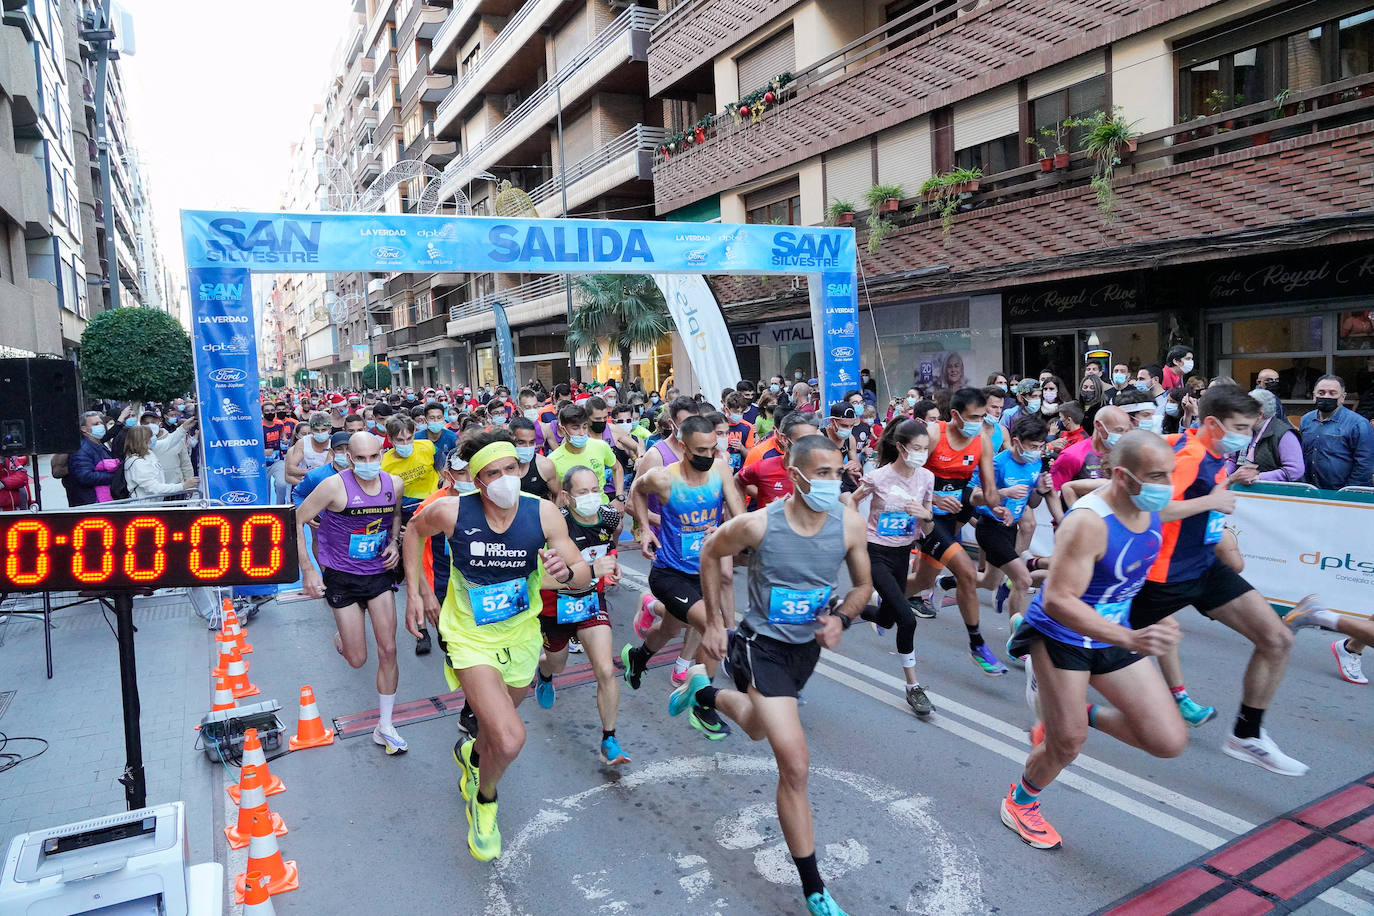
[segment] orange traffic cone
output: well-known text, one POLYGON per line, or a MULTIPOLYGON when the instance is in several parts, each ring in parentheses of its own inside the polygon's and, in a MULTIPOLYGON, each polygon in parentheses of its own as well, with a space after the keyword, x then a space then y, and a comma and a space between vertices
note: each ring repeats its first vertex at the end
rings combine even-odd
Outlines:
POLYGON ((237 618, 236 614, 232 608, 232 602, 229 598, 224 601, 224 622, 221 630, 221 634, 226 634, 233 639, 241 655, 246 655, 253 652, 253 646, 246 641, 243 629, 237 618))
POLYGON ((287 828, 280 816, 270 811, 263 789, 261 771, 256 765, 246 764, 241 770, 240 793, 237 824, 224 829, 231 849, 240 849, 249 844, 253 817, 259 815, 267 817, 275 836, 287 834, 287 828))
POLYGON ((248 875, 257 872, 261 873, 267 892, 273 895, 296 889, 300 886, 295 861, 283 861, 280 850, 269 819, 259 812, 251 815, 251 836, 246 872, 235 877, 235 903, 244 903, 248 875))
POLYGON ((259 694, 260 690, 250 682, 247 673, 246 665, 236 651, 228 663, 227 674, 227 680, 233 695, 236 699, 259 694))
POLYGON ((267 886, 267 878, 260 871, 248 871, 246 875, 246 881, 244 895, 244 905, 242 911, 243 916, 275 916, 275 912, 267 886))
MULTIPOLYGON (((270 773, 262 746, 256 728, 247 728, 244 733, 244 741, 242 755, 242 765, 245 770, 251 765, 258 769, 262 779, 264 794, 270 796, 284 792, 285 788, 280 778, 270 773)), ((235 804, 240 804, 240 786, 232 783, 226 790, 235 804)))
POLYGON ((215 667, 211 671, 211 677, 227 676, 229 662, 236 658, 243 663, 245 674, 249 669, 249 664, 242 656, 232 638, 226 636, 222 633, 216 637, 219 651, 215 667))
POLYGON ((301 687, 297 734, 289 739, 289 749, 293 751, 313 747, 327 746, 334 742, 333 731, 324 727, 317 708, 312 688, 308 685, 301 687))
POLYGON ((227 681, 222 675, 215 678, 215 687, 211 712, 223 711, 236 708, 235 699, 227 681))

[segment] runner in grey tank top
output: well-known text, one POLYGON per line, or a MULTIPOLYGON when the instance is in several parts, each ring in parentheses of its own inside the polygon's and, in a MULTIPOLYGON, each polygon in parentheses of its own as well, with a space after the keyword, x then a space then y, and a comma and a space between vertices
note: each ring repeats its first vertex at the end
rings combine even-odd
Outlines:
POLYGON ((792 442, 787 471, 794 495, 727 521, 707 540, 701 552, 701 578, 708 621, 701 648, 712 658, 727 657, 735 689, 716 689, 700 664, 689 670, 687 680, 669 699, 669 714, 676 715, 691 707, 714 709, 738 723, 753 741, 769 739, 779 770, 777 809, 810 913, 844 914, 827 890, 817 868, 807 786, 809 758, 796 700, 818 662, 822 648, 835 648, 864 605, 872 591, 865 522, 853 508, 839 502, 844 455, 826 435, 809 435, 792 442), (736 631, 727 637, 721 603, 722 561, 746 549, 754 550, 749 567, 748 608, 736 631), (843 592, 839 579, 841 564, 848 568, 849 588, 843 592))

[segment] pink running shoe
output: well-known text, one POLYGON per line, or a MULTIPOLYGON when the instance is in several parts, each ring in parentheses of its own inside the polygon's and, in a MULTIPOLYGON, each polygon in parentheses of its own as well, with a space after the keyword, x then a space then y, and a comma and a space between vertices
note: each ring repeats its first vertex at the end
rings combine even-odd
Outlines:
POLYGON ((650 608, 655 599, 651 594, 646 594, 642 597, 640 609, 633 623, 634 630, 638 637, 642 640, 655 621, 655 617, 650 608))
POLYGON ((690 669, 678 670, 675 666, 675 668, 671 675, 671 680, 673 684, 680 685, 686 682, 690 673, 690 669))

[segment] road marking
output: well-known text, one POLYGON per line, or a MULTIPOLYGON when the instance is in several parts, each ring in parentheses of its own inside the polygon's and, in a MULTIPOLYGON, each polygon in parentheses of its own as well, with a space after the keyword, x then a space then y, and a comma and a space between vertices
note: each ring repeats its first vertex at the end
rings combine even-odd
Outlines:
MULTIPOLYGON (((1075 772, 1070 768, 1056 780, 1118 809, 1207 849, 1213 849, 1225 844, 1227 839, 1197 827, 1104 786, 1075 772)), ((999 719, 927 691, 938 710, 927 722, 1019 764, 1024 762, 1027 751, 942 716, 946 711, 976 722, 998 733, 1015 739, 1021 744, 1029 744, 1024 731, 999 719)), ((1203 820, 1208 820, 1237 834, 1248 832, 1254 825, 1178 793, 1167 790, 1090 757, 1080 756, 1072 767, 1086 770, 1203 820)), ((827 649, 815 672, 898 709, 909 710, 903 698, 825 664, 831 662, 861 673, 875 681, 901 687, 904 681, 827 649)), ((1369 916, 1371 908, 1367 901, 1333 887, 1318 897, 1325 902, 1355 916, 1369 916)), ((1374 876, 1359 871, 1346 880, 1365 889, 1374 889, 1374 876)))

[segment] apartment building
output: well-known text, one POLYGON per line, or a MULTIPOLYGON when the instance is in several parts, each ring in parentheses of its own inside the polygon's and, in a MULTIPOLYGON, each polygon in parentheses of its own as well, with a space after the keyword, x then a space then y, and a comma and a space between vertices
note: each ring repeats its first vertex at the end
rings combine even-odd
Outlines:
MULTIPOLYGON (((648 58, 650 90, 663 105, 670 137, 656 157, 653 186, 657 213, 666 218, 804 224, 848 220, 831 206, 853 204, 861 256, 863 353, 887 397, 915 382, 933 386, 982 381, 991 371, 1035 372, 1046 366, 1074 380, 1090 347, 1132 367, 1155 362, 1172 342, 1195 347, 1201 369, 1249 383, 1261 367, 1336 371, 1352 389, 1374 388, 1374 331, 1368 281, 1374 265, 1374 216, 1369 182, 1374 151, 1374 5, 1370 0, 1060 0, 684 0, 669 6, 653 29, 648 58), (899 185, 895 213, 882 208, 871 247, 869 192, 877 185, 899 185), (1100 158, 1087 150, 1096 126, 1118 131, 1096 134, 1100 158)), ((746 376, 811 372, 813 365, 805 280, 714 279, 746 376)))

